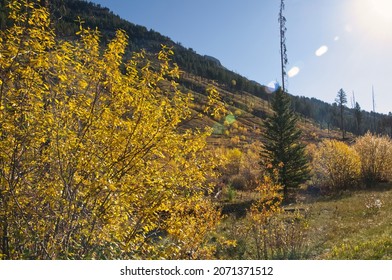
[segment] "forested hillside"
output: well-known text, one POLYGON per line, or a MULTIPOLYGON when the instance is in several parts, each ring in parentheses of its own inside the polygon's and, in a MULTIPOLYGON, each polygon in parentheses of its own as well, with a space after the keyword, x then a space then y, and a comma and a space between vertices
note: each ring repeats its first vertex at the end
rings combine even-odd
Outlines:
MULTIPOLYGON (((79 27, 78 18, 83 21, 85 25, 93 29, 98 28, 101 32, 102 39, 101 43, 105 45, 118 29, 124 30, 129 36, 128 53, 143 49, 152 54, 159 52, 162 44, 173 48, 174 54, 173 61, 177 63, 182 71, 197 77, 216 82, 225 90, 233 94, 233 99, 237 100, 237 96, 247 93, 268 101, 269 95, 266 87, 254 81, 249 80, 237 73, 225 68, 218 60, 205 55, 198 54, 191 48, 184 48, 180 42, 174 42, 169 38, 154 31, 122 19, 106 8, 88 1, 72 0, 60 0, 40 1, 52 10, 52 19, 55 25, 57 34, 64 38, 75 38, 75 34, 79 27)), ((303 117, 314 121, 321 128, 332 129, 341 127, 339 112, 337 105, 318 100, 314 98, 303 97, 299 91, 292 96, 292 104, 295 111, 303 117)), ((368 131, 385 134, 392 135, 392 114, 388 115, 364 111, 360 107, 352 108, 350 104, 345 104, 344 117, 344 129, 356 135, 362 135, 368 131)), ((198 83, 183 79, 180 83, 194 91, 203 90, 198 83)), ((5 14, 4 8, 6 0, 0 0, 0 13, 5 14)), ((339 89, 331 93, 330 101, 334 100, 339 89)), ((266 114, 257 110, 252 113, 258 116, 266 114)), ((5 26, 5 17, 1 16, 1 27, 5 26)))

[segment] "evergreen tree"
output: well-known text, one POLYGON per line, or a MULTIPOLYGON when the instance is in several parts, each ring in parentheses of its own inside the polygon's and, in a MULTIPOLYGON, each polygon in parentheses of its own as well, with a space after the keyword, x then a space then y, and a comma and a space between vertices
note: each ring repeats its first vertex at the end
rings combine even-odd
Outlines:
POLYGON ((361 108, 358 102, 356 102, 355 105, 354 112, 356 123, 357 131, 357 135, 360 135, 361 133, 362 114, 361 108))
POLYGON ((265 121, 264 126, 264 142, 265 148, 261 155, 263 159, 262 163, 266 165, 268 171, 274 174, 275 170, 278 170, 278 181, 283 187, 283 198, 286 203, 289 199, 289 191, 297 188, 309 178, 309 169, 307 159, 305 155, 305 145, 301 143, 301 132, 296 125, 297 123, 297 118, 291 108, 290 97, 279 88, 273 97, 271 105, 274 112, 272 116, 265 121))
POLYGON ((347 96, 343 89, 340 89, 338 92, 337 96, 335 99, 336 102, 340 109, 340 125, 342 133, 342 137, 344 140, 345 136, 344 119, 344 112, 345 104, 347 104, 347 96))

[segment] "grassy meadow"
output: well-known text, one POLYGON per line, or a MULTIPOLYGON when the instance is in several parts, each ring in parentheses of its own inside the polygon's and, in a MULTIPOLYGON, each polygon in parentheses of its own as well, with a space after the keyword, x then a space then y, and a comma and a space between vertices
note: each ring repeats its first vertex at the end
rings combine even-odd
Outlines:
MULTIPOLYGON (((299 209, 306 223, 305 227, 301 229, 296 228, 292 232, 294 238, 301 239, 293 241, 298 244, 298 249, 287 258, 298 259, 360 259, 364 260, 377 259, 392 259, 392 214, 390 210, 392 206, 392 185, 384 183, 378 185, 372 189, 362 189, 354 191, 347 191, 327 196, 314 195, 307 193, 304 189, 298 196, 298 202, 285 206, 286 210, 299 209)), ((237 247, 221 252, 223 257, 237 259, 251 259, 255 256, 252 232, 245 230, 249 222, 246 213, 247 209, 257 195, 256 193, 239 191, 234 194, 227 192, 223 198, 226 212, 226 217, 220 232, 227 237, 237 240, 237 247)))

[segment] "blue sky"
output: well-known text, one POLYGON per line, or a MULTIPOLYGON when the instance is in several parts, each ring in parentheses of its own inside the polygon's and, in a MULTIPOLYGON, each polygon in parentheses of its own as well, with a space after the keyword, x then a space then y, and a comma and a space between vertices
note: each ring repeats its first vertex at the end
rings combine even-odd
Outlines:
MULTIPOLYGON (((386 113, 392 111, 392 97, 390 91, 392 56, 392 0, 286 0, 287 42, 289 65, 288 91, 293 95, 312 97, 331 103, 333 103, 339 89, 343 88, 348 96, 348 107, 351 107, 351 100, 354 91, 356 101, 367 111, 372 111, 372 86, 374 87, 376 111, 386 113)), ((92 2, 105 6, 124 19, 157 31, 186 47, 194 49, 197 53, 217 57, 225 67, 253 80, 265 85, 275 80, 280 81, 279 31, 278 18, 280 0, 121 0, 93 0, 92 2)))

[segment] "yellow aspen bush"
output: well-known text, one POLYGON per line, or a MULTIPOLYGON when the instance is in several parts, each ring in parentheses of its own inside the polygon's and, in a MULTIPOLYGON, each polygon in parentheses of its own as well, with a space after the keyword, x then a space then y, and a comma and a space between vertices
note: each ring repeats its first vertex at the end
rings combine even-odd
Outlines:
POLYGON ((333 191, 353 187, 357 185, 360 177, 360 159, 357 153, 353 148, 342 142, 334 140, 325 140, 318 145, 318 149, 315 153, 313 162, 315 177, 315 183, 326 190, 331 190, 333 191))
POLYGON ((377 182, 385 180, 392 180, 392 143, 391 139, 386 136, 379 136, 373 135, 369 132, 363 136, 358 138, 355 143, 354 147, 358 154, 360 158, 361 164, 361 175, 364 181, 368 185, 377 182))
MULTIPOLYGON (((297 211, 291 212, 286 212, 282 206, 283 196, 281 191, 283 187, 278 184, 276 179, 274 180, 268 176, 264 176, 262 183, 256 189, 259 194, 259 199, 251 206, 247 216, 249 235, 249 245, 248 252, 252 259, 297 259, 305 257, 306 245, 305 239, 308 226, 304 215, 297 211)), ((277 178, 277 169, 274 173, 277 178)))
POLYGON ((263 171, 260 165, 260 154, 263 148, 263 144, 259 141, 255 141, 250 144, 245 146, 246 148, 246 152, 244 152, 241 158, 241 162, 240 166, 239 173, 244 179, 246 183, 246 189, 251 190, 255 189, 259 184, 260 178, 262 178, 263 171))
POLYGON ((270 176, 264 176, 263 181, 256 189, 260 196, 260 198, 254 203, 252 205, 248 213, 249 225, 249 229, 254 242, 255 252, 256 259, 268 259, 270 250, 269 245, 269 223, 273 217, 282 213, 283 209, 281 206, 283 199, 281 192, 282 186, 278 185, 270 176))
POLYGON ((240 169, 241 159, 243 155, 243 154, 241 150, 237 148, 232 148, 234 149, 229 149, 225 151, 225 168, 224 173, 230 175, 235 175, 239 173, 240 169))
MULTIPOLYGON (((78 33, 79 39, 71 42, 57 38, 51 28, 49 12, 32 1, 9 1, 10 16, 15 24, 0 33, 0 256, 5 259, 93 259, 211 258, 215 247, 207 241, 220 219, 220 214, 206 196, 213 188, 206 180, 215 176, 214 170, 217 162, 206 148, 206 139, 211 133, 211 129, 179 129, 180 124, 192 117, 192 96, 180 92, 175 81, 179 75, 179 68, 170 64, 171 49, 164 46, 154 62, 148 62, 143 52, 135 54, 127 63, 123 59, 128 39, 124 31, 119 31, 102 53, 99 31, 86 29, 81 25, 78 33)), ((214 107, 214 100, 218 99, 217 91, 212 91, 208 111, 218 114, 221 106, 214 107)))

